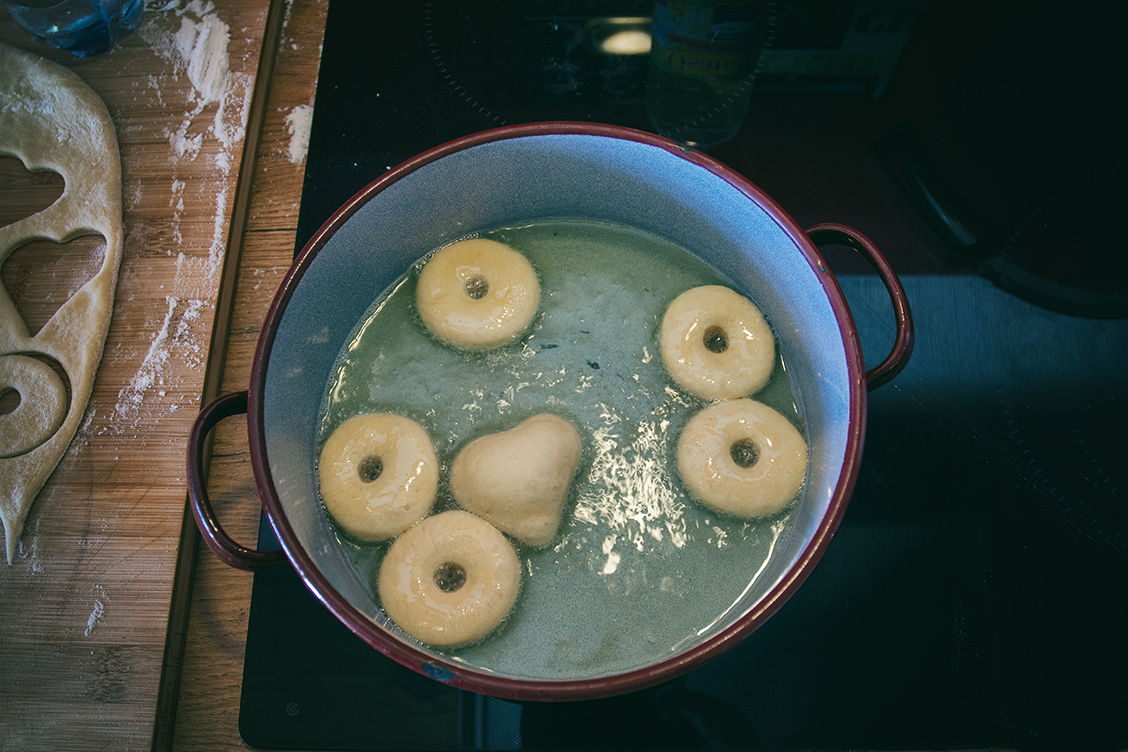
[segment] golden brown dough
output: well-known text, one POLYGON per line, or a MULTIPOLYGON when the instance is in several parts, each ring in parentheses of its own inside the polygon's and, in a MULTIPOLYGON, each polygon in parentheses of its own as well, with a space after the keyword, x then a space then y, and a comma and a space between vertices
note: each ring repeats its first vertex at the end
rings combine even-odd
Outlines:
POLYGON ((348 533, 362 540, 375 541, 391 538, 401 533, 427 515, 435 499, 438 483, 438 461, 430 438, 423 427, 408 418, 388 413, 375 413, 354 416, 345 421, 331 433, 320 453, 318 468, 321 495, 330 515, 348 533))
POLYGON ((462 510, 451 510, 425 519, 394 540, 382 562, 378 577, 378 590, 385 613, 404 631, 422 642, 438 647, 454 647, 478 641, 495 629, 513 608, 520 587, 520 563, 512 546, 501 533, 479 518, 462 510))
POLYGON ((749 398, 715 403, 703 409, 689 421, 679 438, 677 453, 678 471, 692 496, 714 510, 742 517, 758 517, 772 514, 786 507, 797 495, 805 478, 808 453, 806 443, 797 429, 782 415, 763 404, 749 398))
POLYGON ((761 389, 770 378, 775 362, 774 336, 758 308, 747 298, 726 287, 710 285, 690 289, 678 296, 668 307, 661 325, 660 348, 665 366, 673 379, 692 394, 708 399, 733 399, 747 396, 761 389))
POLYGON ((426 262, 418 278, 416 292, 418 311, 428 329, 437 338, 456 347, 471 350, 493 349, 516 340, 530 325, 539 307, 540 286, 534 269, 523 255, 501 243, 485 239, 470 239, 454 243, 439 250, 426 262))

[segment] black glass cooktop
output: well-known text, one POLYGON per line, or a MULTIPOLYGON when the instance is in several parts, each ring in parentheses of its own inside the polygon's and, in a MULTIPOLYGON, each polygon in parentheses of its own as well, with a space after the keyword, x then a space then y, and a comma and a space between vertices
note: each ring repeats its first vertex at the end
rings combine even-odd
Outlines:
MULTIPOLYGON (((918 204, 882 155, 882 140, 897 127, 896 84, 871 65, 866 74, 790 76, 767 67, 739 135, 710 151, 771 194, 803 226, 831 220, 855 226, 883 249, 905 282, 917 328, 917 349, 905 372, 870 395, 865 453, 854 496, 836 537, 808 580, 777 614, 734 650, 670 684, 612 699, 564 704, 510 702, 459 691, 403 668, 362 643, 328 613, 291 570, 255 574, 240 713, 240 732, 250 746, 283 749, 750 749, 804 750, 989 748, 1122 750, 1128 747, 1128 446, 1127 425, 1128 320, 1064 314, 1049 301, 1026 301, 979 274, 918 204)), ((650 129, 645 106, 646 56, 606 60, 584 45, 600 17, 637 19, 650 14, 649 2, 386 3, 331 0, 299 225, 299 246, 348 198, 391 166, 444 141, 498 125, 549 119, 590 120, 650 129)), ((778 7, 777 63, 821 50, 832 59, 861 18, 811 1, 778 7)), ((848 254, 830 251, 870 363, 881 359, 893 341, 892 313, 882 285, 848 254)), ((921 3, 891 2, 887 25, 906 14, 921 3)), ((261 525, 260 547, 277 547, 267 524, 261 525)))

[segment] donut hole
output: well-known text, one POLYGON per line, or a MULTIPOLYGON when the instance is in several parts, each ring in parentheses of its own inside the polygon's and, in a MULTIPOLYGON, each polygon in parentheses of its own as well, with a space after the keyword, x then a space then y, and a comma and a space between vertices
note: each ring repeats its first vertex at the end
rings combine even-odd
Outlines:
POLYGON ((434 581, 437 587, 444 592, 449 593, 455 592, 464 586, 466 582, 466 570, 460 565, 453 562, 445 562, 437 567, 433 575, 434 581))
POLYGON ((730 447, 730 455, 734 463, 740 467, 746 469, 755 465, 761 455, 758 447, 751 439, 745 438, 735 441, 730 447))
POLYGON ((465 291, 468 297, 474 300, 479 300, 485 297, 489 291, 489 282, 484 276, 476 275, 465 281, 465 291))
POLYGON ((712 325, 705 330, 703 336, 703 343, 706 349, 713 353, 718 354, 724 353, 728 348, 728 338, 727 334, 723 328, 717 325, 712 325))
POLYGON ((361 460, 358 464, 357 471, 360 480, 365 483, 371 483, 378 479, 381 475, 384 469, 382 460, 379 456, 371 455, 361 460))
POLYGON ((22 398, 19 392, 14 389, 0 387, 0 416, 14 412, 21 402, 22 398))

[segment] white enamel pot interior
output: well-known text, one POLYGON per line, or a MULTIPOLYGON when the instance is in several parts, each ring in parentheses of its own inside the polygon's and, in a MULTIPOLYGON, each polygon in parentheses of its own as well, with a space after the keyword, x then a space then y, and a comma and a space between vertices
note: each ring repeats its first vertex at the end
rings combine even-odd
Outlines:
POLYGON ((367 643, 408 667, 461 688, 516 700, 570 700, 612 695, 659 683, 689 670, 737 643, 767 619, 802 582, 827 546, 843 514, 855 480, 863 442, 867 383, 857 336, 842 294, 810 238, 769 198, 738 175, 708 157, 649 134, 609 126, 567 123, 543 123, 488 131, 441 146, 385 173, 338 211, 313 238, 294 263, 271 307, 258 347, 248 399, 252 463, 266 513, 290 563, 327 608, 367 643), (426 647, 400 632, 383 614, 370 589, 351 569, 318 497, 316 471, 318 414, 334 362, 351 331, 378 295, 428 252, 469 234, 546 218, 571 218, 626 225, 660 236, 696 253, 760 306, 776 333, 809 440, 810 460, 806 487, 771 555, 724 618, 654 661, 607 671, 597 665, 559 675, 503 665, 484 665, 426 647))

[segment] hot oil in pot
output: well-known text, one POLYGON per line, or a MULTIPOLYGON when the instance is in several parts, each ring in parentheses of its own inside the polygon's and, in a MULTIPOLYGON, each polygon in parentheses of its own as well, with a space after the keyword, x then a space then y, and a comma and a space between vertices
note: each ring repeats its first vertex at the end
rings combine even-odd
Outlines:
MULTIPOLYGON (((322 411, 321 441, 344 419, 362 412, 387 411, 409 416, 428 428, 443 468, 436 510, 453 506, 446 489, 446 472, 460 448, 477 436, 508 429, 535 413, 550 411, 571 420, 581 434, 585 452, 555 541, 543 550, 518 549, 525 570, 521 596, 505 625, 480 643, 448 652, 455 659, 502 675, 540 679, 578 679, 617 673, 652 664, 693 645, 723 627, 751 604, 742 600, 787 528, 788 510, 766 519, 743 520, 716 515, 688 498, 678 478, 673 454, 681 428, 706 402, 685 393, 668 377, 658 350, 658 331, 667 303, 692 286, 729 283, 691 254, 654 236, 624 227, 561 219, 483 234, 523 252, 536 269, 542 288, 539 314, 521 341, 486 353, 457 351, 432 338, 415 312, 414 269, 381 297, 356 328, 334 371, 322 411)), ((782 361, 777 363, 769 384, 754 396, 801 425, 782 361)), ((375 594, 376 571, 386 544, 361 544, 341 539, 357 572, 375 594)))

